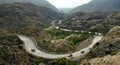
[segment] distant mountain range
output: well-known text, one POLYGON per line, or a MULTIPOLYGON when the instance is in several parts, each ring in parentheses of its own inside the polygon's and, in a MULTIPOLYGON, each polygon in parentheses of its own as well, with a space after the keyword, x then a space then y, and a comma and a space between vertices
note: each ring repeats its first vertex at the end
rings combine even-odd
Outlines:
POLYGON ((0 4, 13 3, 17 2, 22 3, 29 3, 39 6, 44 6, 52 9, 56 11, 58 11, 58 10, 55 6, 51 5, 48 1, 44 0, 0 0, 0 4))
POLYGON ((88 3, 81 6, 79 6, 75 8, 72 10, 71 9, 71 13, 80 12, 88 12, 86 13, 93 12, 107 12, 120 11, 120 0, 92 0, 92 1, 88 3))
POLYGON ((73 9, 71 8, 59 8, 60 12, 67 13, 71 12, 69 11, 73 9))

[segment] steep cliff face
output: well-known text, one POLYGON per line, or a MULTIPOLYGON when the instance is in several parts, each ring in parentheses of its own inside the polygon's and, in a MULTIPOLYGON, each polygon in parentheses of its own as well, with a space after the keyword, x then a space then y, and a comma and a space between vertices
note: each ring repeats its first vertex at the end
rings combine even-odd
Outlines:
POLYGON ((39 6, 44 6, 49 8, 52 9, 57 12, 58 11, 56 7, 49 3, 48 1, 44 0, 0 0, 0 4, 13 3, 17 2, 22 3, 29 3, 39 6))
POLYGON ((115 1, 111 0, 92 0, 92 1, 88 3, 81 6, 79 6, 75 8, 72 10, 71 9, 71 13, 80 12, 88 12, 86 13, 93 12, 107 12, 120 11, 120 6, 119 8, 120 4, 120 0, 113 0, 115 1))

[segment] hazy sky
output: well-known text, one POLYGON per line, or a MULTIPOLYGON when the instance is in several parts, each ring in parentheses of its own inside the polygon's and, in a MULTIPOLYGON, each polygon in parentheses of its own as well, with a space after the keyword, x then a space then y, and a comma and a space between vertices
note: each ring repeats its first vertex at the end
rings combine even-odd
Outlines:
POLYGON ((83 4, 87 3, 92 0, 46 0, 48 1, 52 4, 58 8, 71 8, 82 5, 83 4))

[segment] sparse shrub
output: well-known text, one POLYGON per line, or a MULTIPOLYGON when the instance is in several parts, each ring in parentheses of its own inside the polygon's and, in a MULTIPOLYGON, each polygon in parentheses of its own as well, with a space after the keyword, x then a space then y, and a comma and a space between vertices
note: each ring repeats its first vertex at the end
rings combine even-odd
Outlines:
POLYGON ((120 35, 120 32, 117 32, 116 35, 120 35))
POLYGON ((51 65, 78 65, 77 62, 75 62, 68 60, 65 58, 59 58, 61 59, 56 59, 51 61, 50 64, 51 65))
POLYGON ((88 62, 86 62, 82 65, 92 65, 88 62))
POLYGON ((5 65, 2 63, 0 63, 0 65, 5 65))
POLYGON ((117 51, 111 51, 111 55, 116 55, 117 53, 117 51))
POLYGON ((37 65, 39 65, 41 62, 41 60, 36 60, 35 63, 37 65))

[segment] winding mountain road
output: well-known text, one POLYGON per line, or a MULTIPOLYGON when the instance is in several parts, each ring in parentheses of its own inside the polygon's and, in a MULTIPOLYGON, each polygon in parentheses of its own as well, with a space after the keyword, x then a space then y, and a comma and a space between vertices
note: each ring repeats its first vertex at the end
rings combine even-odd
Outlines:
MULTIPOLYGON (((18 35, 19 38, 23 41, 25 46, 25 50, 29 53, 36 56, 49 59, 57 59, 65 57, 66 58, 72 60, 78 60, 83 57, 91 51, 91 50, 97 42, 101 40, 103 36, 99 35, 98 36, 94 36, 94 38, 92 42, 92 44, 85 48, 76 52, 67 54, 60 54, 62 55, 52 54, 46 53, 38 49, 36 45, 37 45, 35 41, 35 40, 32 39, 32 38, 22 35, 18 35), (31 50, 34 49, 34 51, 31 50)), ((50 27, 45 29, 46 30, 53 28, 59 28, 59 26, 55 26, 55 22, 57 22, 53 20, 51 23, 53 25, 51 26, 50 27)), ((72 31, 74 30, 62 29, 62 28, 59 30, 68 31, 72 31)), ((59 24, 61 24, 62 20, 59 20, 59 24)), ((80 31, 75 31, 78 32, 80 31)), ((84 31, 83 32, 84 34, 84 31)))
POLYGON ((91 45, 83 49, 73 53, 69 54, 60 54, 62 55, 49 54, 41 51, 37 48, 35 44, 36 44, 31 38, 26 36, 20 35, 17 36, 23 41, 25 46, 25 50, 29 53, 36 56, 49 59, 56 59, 65 57, 66 58, 72 60, 78 60, 83 57, 88 53, 90 52, 90 51, 97 42, 101 40, 103 36, 95 36, 91 45), (31 51, 32 48, 33 50, 34 48, 35 52, 31 51), (84 53, 82 53, 80 52, 84 51, 84 53), (69 55, 73 54, 72 55, 72 56, 69 55))
MULTIPOLYGON (((51 22, 51 26, 48 26, 50 27, 43 29, 45 30, 49 30, 54 28, 55 29, 68 32, 73 32, 71 31, 78 32, 85 33, 85 32, 90 34, 94 33, 90 31, 78 30, 73 30, 62 28, 61 28, 57 25, 55 25, 56 22, 60 25, 62 22, 62 20, 54 20, 51 22), (59 22, 57 22, 57 21, 58 21, 59 22)), ((95 35, 101 35, 102 37, 102 34, 98 32, 94 32, 95 35)))

